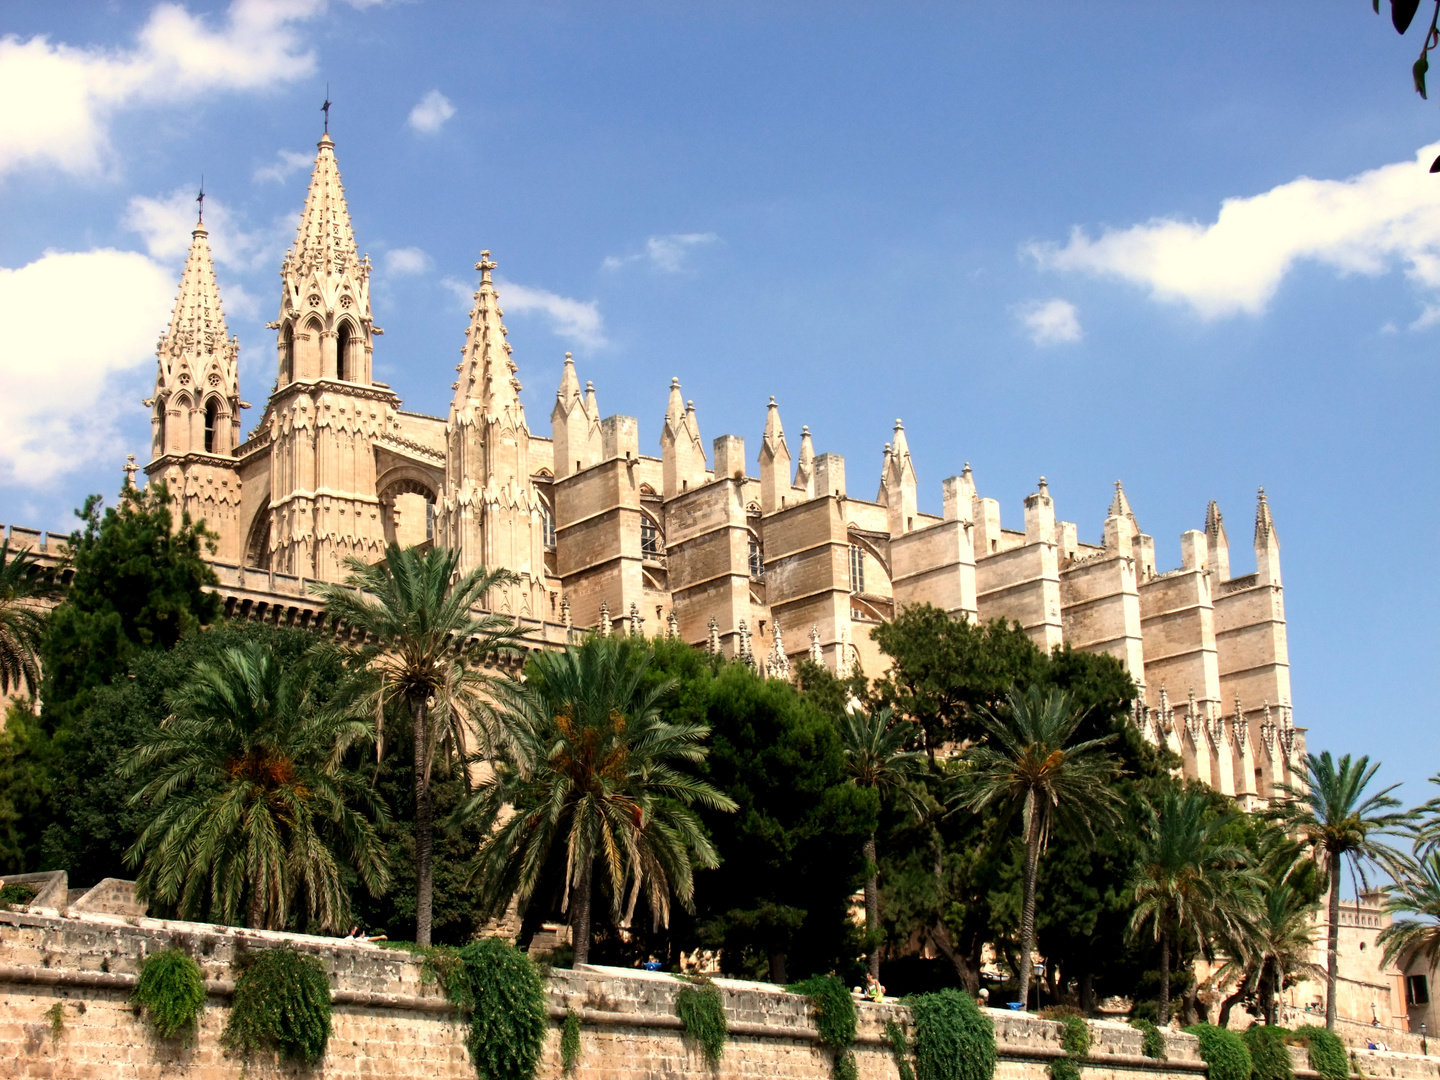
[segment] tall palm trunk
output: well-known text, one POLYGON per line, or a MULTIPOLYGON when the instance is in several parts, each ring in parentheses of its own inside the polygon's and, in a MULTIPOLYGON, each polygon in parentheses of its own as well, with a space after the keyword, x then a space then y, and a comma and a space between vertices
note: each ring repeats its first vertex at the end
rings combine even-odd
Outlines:
POLYGON ((1333 854, 1329 861, 1330 884, 1329 895, 1329 923, 1327 935, 1327 982, 1325 1024, 1327 1029, 1333 1031, 1336 1023, 1337 1009, 1336 993, 1338 974, 1339 924, 1341 898, 1340 889, 1340 858, 1333 854))
POLYGON ((1027 830, 1024 885, 1021 925, 1021 944, 1019 962, 1019 1002, 1022 1009, 1028 1008, 1028 994, 1033 963, 1032 956, 1035 945, 1035 931, 1036 885, 1040 840, 1040 813, 1035 793, 1031 791, 1026 798, 1026 807, 1029 826, 1027 830))
POLYGON ((577 966, 587 963, 591 937, 592 885, 594 860, 592 856, 586 860, 579 879, 572 888, 570 903, 570 922, 573 950, 573 964, 577 966))
POLYGON ((875 834, 872 832, 864 843, 864 855, 869 871, 864 888, 867 933, 873 943, 869 958, 869 974, 878 980, 880 964, 880 946, 876 939, 878 927, 878 860, 875 834))
POLYGON ((1161 953, 1160 964, 1160 983, 1158 1009, 1158 1024, 1162 1027, 1169 1023, 1170 1015, 1170 937, 1168 921, 1162 924, 1160 938, 1161 953))
POLYGON ((414 836, 417 883, 416 944, 423 947, 431 945, 433 881, 433 816, 428 770, 428 701, 422 698, 412 698, 410 702, 414 731, 414 773, 415 807, 414 836))

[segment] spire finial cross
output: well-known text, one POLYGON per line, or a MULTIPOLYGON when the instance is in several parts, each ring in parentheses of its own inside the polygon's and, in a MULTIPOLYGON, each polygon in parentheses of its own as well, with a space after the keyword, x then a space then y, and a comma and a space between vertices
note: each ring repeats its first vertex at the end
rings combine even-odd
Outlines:
POLYGON ((332 106, 332 102, 329 98, 329 85, 327 81, 327 87, 325 99, 320 110, 324 113, 324 134, 328 135, 328 122, 329 112, 332 106))
POLYGON ((134 454, 129 454, 124 469, 126 475, 125 486, 133 489, 134 485, 135 474, 139 471, 134 454))
POLYGON ((198 208, 198 223, 203 225, 203 202, 205 198, 205 194, 203 184, 203 173, 200 180, 200 185, 196 200, 198 208))

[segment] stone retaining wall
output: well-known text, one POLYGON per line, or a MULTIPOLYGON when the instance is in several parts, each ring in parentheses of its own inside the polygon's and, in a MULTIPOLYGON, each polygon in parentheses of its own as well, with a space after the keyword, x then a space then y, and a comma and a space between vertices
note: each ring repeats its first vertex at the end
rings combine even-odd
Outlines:
MULTIPOLYGON (((435 984, 426 984, 418 957, 360 942, 109 915, 0 912, 0 1076, 22 1078, 146 1080, 176 1077, 237 1080, 242 1076, 304 1076, 322 1080, 467 1080, 475 1076, 464 1046, 465 1030, 435 984), (333 1034, 323 1062, 315 1070, 235 1059, 220 1048, 237 952, 282 944, 316 955, 330 974, 335 1005, 333 1034), (128 1001, 145 955, 178 945, 195 957, 207 980, 210 998, 195 1046, 159 1039, 128 1001), (56 1011, 63 1018, 58 1035, 51 1030, 56 1011)), ((763 984, 719 979, 731 1033, 718 1074, 710 1074, 697 1050, 683 1038, 673 999, 681 984, 666 974, 590 967, 550 975, 552 1033, 540 1077, 559 1078, 559 1023, 568 1007, 582 1015, 582 1055, 573 1080, 696 1076, 724 1080, 829 1080, 830 1053, 820 1045, 807 1000, 763 984)), ((1141 1057, 1139 1033, 1120 1023, 1094 1021, 1092 1057, 1083 1067, 1084 1080, 1198 1080, 1205 1072, 1192 1037, 1168 1035, 1168 1062, 1141 1057)), ((1001 1057, 996 1080, 1046 1080, 1046 1065, 1061 1053, 1057 1023, 992 1009, 1001 1057)), ((856 1052, 861 1080, 895 1080, 898 1071, 882 1036, 888 1018, 905 1018, 903 1006, 863 1003, 856 1052)), ((1400 1054, 1362 1053, 1359 1060, 1367 1077, 1440 1080, 1440 1060, 1400 1054)))

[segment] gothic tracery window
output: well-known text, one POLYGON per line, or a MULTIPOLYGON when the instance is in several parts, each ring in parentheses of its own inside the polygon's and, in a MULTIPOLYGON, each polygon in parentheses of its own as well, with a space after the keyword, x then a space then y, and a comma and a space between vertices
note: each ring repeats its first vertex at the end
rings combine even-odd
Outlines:
POLYGON ((751 578, 762 579, 765 575, 765 570, 763 554, 763 550, 759 540, 752 535, 750 538, 748 552, 749 574, 751 578))
POLYGON ((849 550, 849 567, 850 589, 851 593, 861 593, 865 591, 864 559, 864 550, 858 545, 851 544, 849 550))
POLYGON ((217 429, 219 408, 218 402, 212 397, 207 403, 204 416, 204 449, 206 453, 216 453, 218 448, 217 437, 217 429))
POLYGON ((642 558, 649 560, 658 560, 663 553, 663 545, 658 526, 649 516, 642 516, 640 532, 642 558))

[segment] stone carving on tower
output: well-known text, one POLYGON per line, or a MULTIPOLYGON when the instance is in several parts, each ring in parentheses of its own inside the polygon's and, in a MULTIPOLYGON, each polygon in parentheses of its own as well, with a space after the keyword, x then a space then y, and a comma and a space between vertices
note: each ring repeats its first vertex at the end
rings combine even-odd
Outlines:
POLYGON ((488 599, 486 605, 503 613, 524 617, 538 617, 545 591, 543 507, 531 483, 530 434, 519 397, 521 388, 491 272, 497 265, 485 250, 475 266, 482 276, 475 297, 446 430, 445 482, 437 517, 443 542, 460 552, 461 567, 509 568, 519 580, 488 599))
POLYGON ((394 413, 399 401, 386 385, 372 382, 373 327, 368 286, 371 262, 358 254, 332 141, 327 133, 320 141, 297 236, 281 267, 282 297, 278 323, 278 378, 262 427, 270 446, 269 551, 272 570, 333 581, 344 576, 346 557, 355 556, 371 563, 379 558, 385 544, 385 525, 376 488, 375 441, 397 424, 394 413))
POLYGON ((238 381, 238 340, 228 335, 208 242, 208 233, 201 220, 195 227, 170 325, 157 344, 158 365, 154 394, 145 403, 152 417, 152 456, 144 471, 152 481, 162 481, 194 520, 204 519, 211 531, 218 535, 216 558, 233 561, 238 558, 239 538, 240 479, 234 467, 234 451, 239 439, 241 409, 248 406, 240 400, 238 381))

